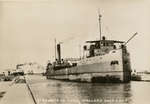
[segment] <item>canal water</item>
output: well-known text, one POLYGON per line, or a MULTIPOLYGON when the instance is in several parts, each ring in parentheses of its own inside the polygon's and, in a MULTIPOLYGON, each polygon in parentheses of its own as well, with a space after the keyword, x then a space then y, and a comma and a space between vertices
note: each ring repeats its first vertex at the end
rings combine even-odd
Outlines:
POLYGON ((47 80, 45 77, 41 76, 27 76, 27 81, 29 84, 33 94, 38 104, 149 104, 150 102, 150 82, 136 82, 132 81, 131 83, 122 84, 106 83, 87 83, 71 82, 55 80, 47 80))

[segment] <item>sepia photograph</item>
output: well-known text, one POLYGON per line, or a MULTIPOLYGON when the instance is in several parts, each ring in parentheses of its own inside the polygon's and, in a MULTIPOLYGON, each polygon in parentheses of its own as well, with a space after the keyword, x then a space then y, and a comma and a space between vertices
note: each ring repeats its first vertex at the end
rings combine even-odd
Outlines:
POLYGON ((150 96, 150 0, 0 0, 0 104, 150 104, 149 96, 150 96))

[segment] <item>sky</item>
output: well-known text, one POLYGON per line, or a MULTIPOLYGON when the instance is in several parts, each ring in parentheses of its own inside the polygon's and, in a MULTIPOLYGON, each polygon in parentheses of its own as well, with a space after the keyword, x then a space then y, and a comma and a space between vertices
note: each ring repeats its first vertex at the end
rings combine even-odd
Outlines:
POLYGON ((0 0, 0 71, 16 67, 14 65, 27 62, 37 62, 43 65, 47 64, 47 60, 51 60, 54 59, 54 39, 56 38, 57 42, 63 42, 62 47, 62 57, 79 57, 79 45, 85 41, 99 38, 98 9, 102 16, 102 35, 107 37, 107 39, 120 40, 127 41, 136 31, 139 34, 131 40, 127 46, 129 52, 131 56, 131 63, 132 69, 136 69, 139 71, 146 70, 150 69, 150 40, 150 28, 150 0, 0 0))

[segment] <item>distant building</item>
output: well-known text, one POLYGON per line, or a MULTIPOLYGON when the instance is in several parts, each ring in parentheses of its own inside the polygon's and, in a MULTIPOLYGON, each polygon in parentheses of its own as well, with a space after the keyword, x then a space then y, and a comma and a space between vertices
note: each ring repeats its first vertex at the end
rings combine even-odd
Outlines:
POLYGON ((0 73, 0 82, 2 80, 5 75, 3 74, 5 73, 0 73))
POLYGON ((25 75, 26 74, 37 74, 44 73, 44 69, 45 70, 43 66, 38 64, 39 63, 27 63, 23 64, 20 64, 16 65, 17 71, 23 71, 25 75))

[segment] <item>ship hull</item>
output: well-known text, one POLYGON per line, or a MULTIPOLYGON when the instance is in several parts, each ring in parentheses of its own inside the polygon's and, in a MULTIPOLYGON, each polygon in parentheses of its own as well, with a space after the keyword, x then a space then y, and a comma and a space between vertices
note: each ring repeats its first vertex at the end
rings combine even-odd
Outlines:
POLYGON ((112 51, 105 55, 101 56, 92 57, 92 58, 83 59, 79 62, 77 66, 69 68, 62 68, 64 69, 53 71, 55 70, 49 70, 49 72, 47 72, 47 78, 50 79, 54 79, 69 80, 74 81, 91 82, 129 82, 130 80, 130 72, 129 55, 124 53, 122 49, 120 49, 118 50, 112 51), (125 65, 124 61, 128 61, 128 64, 125 65))
POLYGON ((103 83, 108 82, 108 83, 113 82, 124 82, 122 78, 123 74, 122 72, 117 72, 113 71, 115 72, 101 72, 103 73, 99 72, 95 73, 94 72, 88 73, 71 74, 67 75, 61 74, 63 75, 51 75, 47 76, 47 79, 52 79, 67 80, 74 81, 89 82, 105 82, 103 83))

